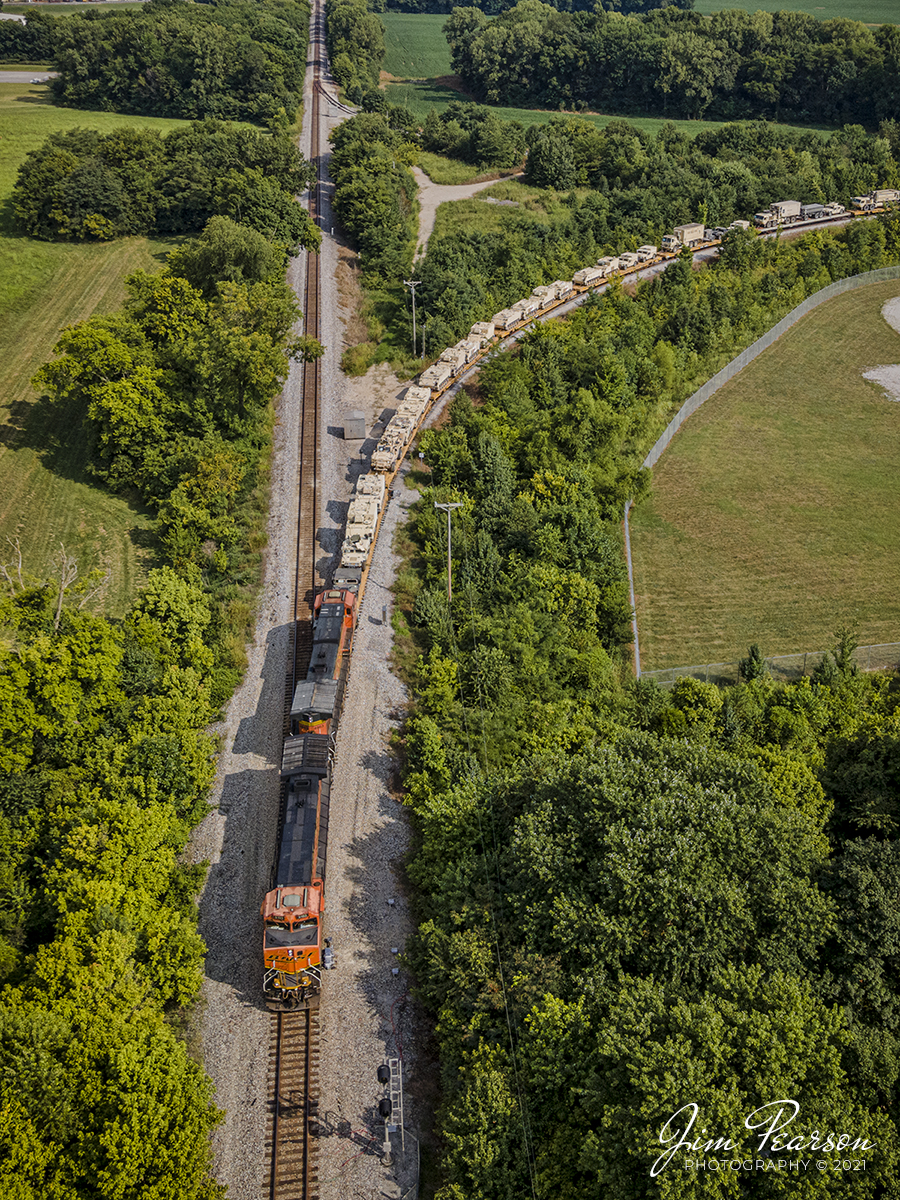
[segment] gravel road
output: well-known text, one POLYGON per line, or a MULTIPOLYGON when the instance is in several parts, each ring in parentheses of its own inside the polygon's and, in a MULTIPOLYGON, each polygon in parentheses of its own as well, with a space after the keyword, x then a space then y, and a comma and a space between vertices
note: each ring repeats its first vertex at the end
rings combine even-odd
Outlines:
POLYGON ((498 182, 497 178, 479 182, 461 185, 437 185, 418 167, 413 166, 412 171, 419 188, 418 196, 420 208, 417 259, 423 255, 435 223, 437 208, 444 202, 468 199, 498 182))
MULTIPOLYGON (((884 390, 885 398, 894 401, 900 401, 900 364, 891 364, 872 368, 863 372, 863 377, 879 384, 884 390)), ((881 315, 894 330, 900 333, 900 296, 887 300, 881 310, 881 315)))

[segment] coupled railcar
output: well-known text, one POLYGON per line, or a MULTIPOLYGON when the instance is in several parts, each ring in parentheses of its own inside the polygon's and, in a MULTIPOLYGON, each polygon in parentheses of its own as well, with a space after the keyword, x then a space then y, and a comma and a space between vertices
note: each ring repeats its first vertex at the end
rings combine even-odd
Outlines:
POLYGON ((352 643, 359 583, 353 576, 336 580, 336 586, 320 591, 314 602, 313 643, 308 675, 295 688, 290 715, 290 731, 283 745, 281 777, 285 782, 285 802, 273 887, 266 895, 260 909, 263 920, 263 995, 268 1008, 278 1011, 317 1006, 321 987, 321 971, 334 963, 330 945, 323 935, 325 857, 330 800, 330 760, 341 670, 352 643))
POLYGON ((322 968, 329 965, 330 947, 323 935, 324 889, 324 857, 330 801, 330 737, 321 733, 305 732, 285 739, 281 775, 286 781, 285 805, 273 888, 265 896, 260 910, 263 917, 263 994, 267 1007, 277 1012, 319 1005, 322 968))
MULTIPOLYGON (((495 315, 491 321, 474 323, 468 337, 447 351, 409 388, 373 454, 371 473, 358 481, 340 564, 334 575, 334 588, 323 590, 316 599, 312 660, 307 678, 296 686, 290 717, 290 732, 285 741, 281 773, 286 782, 285 813, 274 886, 263 901, 263 988, 267 1006, 276 1010, 318 1004, 322 971, 333 964, 333 953, 323 933, 325 853, 330 802, 330 763, 342 663, 350 648, 363 569, 373 549, 379 517, 385 497, 385 475, 394 470, 428 408, 470 364, 495 343, 576 293, 582 293, 689 248, 694 250, 717 245, 732 228, 749 229, 750 222, 741 220, 711 231, 698 222, 680 226, 662 239, 661 249, 649 244, 575 272, 572 281, 559 281, 535 288, 533 294, 495 315)), ((838 202, 819 205, 782 200, 754 218, 762 234, 772 234, 783 225, 810 225, 879 213, 900 202, 900 189, 880 189, 852 199, 850 213, 838 202)))

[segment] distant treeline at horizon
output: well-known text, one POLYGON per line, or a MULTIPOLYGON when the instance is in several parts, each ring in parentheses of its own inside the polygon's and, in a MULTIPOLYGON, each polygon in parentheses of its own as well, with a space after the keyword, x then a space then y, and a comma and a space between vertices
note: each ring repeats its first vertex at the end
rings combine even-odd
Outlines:
POLYGON ((560 12, 538 0, 521 0, 513 9, 491 20, 478 8, 456 8, 445 25, 453 68, 477 99, 517 107, 583 108, 678 117, 732 120, 759 117, 783 121, 875 124, 895 114, 900 85, 900 28, 889 24, 874 29, 843 18, 823 22, 804 12, 752 13, 729 9, 709 17, 672 7, 641 15, 560 12))

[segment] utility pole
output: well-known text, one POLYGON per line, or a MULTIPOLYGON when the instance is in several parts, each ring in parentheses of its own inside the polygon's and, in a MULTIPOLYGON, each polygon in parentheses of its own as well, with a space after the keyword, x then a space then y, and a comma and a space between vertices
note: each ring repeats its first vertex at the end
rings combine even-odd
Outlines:
POLYGON ((417 280, 404 280, 404 285, 411 289, 412 299, 412 328, 413 332, 412 339, 412 348, 414 357, 415 357, 417 346, 416 325, 415 288, 422 282, 417 280))
POLYGON ((451 511, 462 506, 462 502, 446 503, 441 503, 435 502, 434 507, 446 511, 447 515, 447 556, 448 578, 448 602, 452 600, 451 567, 451 511))

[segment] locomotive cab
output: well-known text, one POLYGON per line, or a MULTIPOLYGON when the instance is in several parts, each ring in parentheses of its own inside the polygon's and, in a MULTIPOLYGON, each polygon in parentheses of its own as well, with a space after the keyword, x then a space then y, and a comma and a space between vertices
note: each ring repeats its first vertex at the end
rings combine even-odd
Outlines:
POLYGON ((321 935, 322 881, 316 879, 311 887, 279 887, 266 895, 261 910, 264 920, 264 972, 263 989, 267 1005, 271 1008, 283 1009, 304 1007, 316 1002, 321 985, 321 935))
POLYGON ((337 700, 338 681, 333 679, 315 679, 301 681, 296 688, 290 713, 291 735, 297 735, 306 733, 329 734, 337 700))

